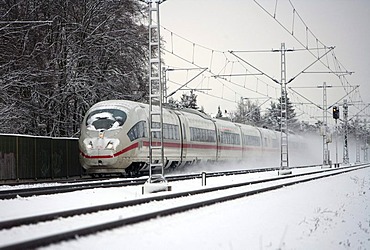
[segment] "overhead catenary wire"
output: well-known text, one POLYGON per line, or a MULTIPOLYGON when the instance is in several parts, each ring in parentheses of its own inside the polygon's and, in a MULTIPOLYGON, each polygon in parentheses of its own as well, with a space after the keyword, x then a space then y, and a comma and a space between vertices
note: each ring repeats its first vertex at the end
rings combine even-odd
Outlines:
MULTIPOLYGON (((254 92, 264 96, 267 95, 261 92, 257 91, 238 84, 232 81, 230 79, 223 78, 221 79, 235 86, 246 89, 246 90, 254 92)), ((185 62, 195 66, 199 68, 203 68, 202 67, 194 62, 174 53, 164 48, 163 50, 174 55, 176 57, 184 61, 185 62)), ((219 72, 225 71, 228 64, 234 62, 230 60, 225 56, 225 63, 223 67, 221 68, 219 72)), ((209 69, 206 71, 211 74, 211 77, 215 78, 216 74, 209 69)), ((226 87, 230 90, 231 90, 235 95, 240 94, 234 90, 232 88, 226 87)), ((225 55, 225 52, 221 52, 217 51, 220 53, 224 55, 225 55)), ((224 89, 224 83, 219 81, 222 85, 224 89)), ((210 50, 215 52, 217 50, 210 50)), ((205 93, 203 93, 207 95, 209 94, 205 93)), ((271 98, 276 99, 276 98, 271 97, 271 98)))
MULTIPOLYGON (((240 66, 245 67, 240 61, 241 60, 234 61, 230 60, 227 56, 228 52, 226 52, 219 50, 213 49, 200 44, 194 42, 182 36, 177 34, 174 32, 163 26, 161 26, 162 28, 171 34, 171 37, 175 36, 187 42, 191 46, 195 49, 195 47, 197 47, 210 51, 211 55, 210 56, 210 66, 208 72, 214 75, 216 74, 212 71, 213 61, 214 63, 214 57, 215 53, 219 53, 220 54, 225 58, 225 62, 223 68, 219 71, 218 75, 223 69, 226 73, 226 67, 227 67, 229 63, 233 64, 237 61, 240 66)), ((164 49, 165 51, 170 53, 183 61, 198 67, 202 67, 196 63, 193 59, 187 59, 177 54, 173 51, 172 50, 170 51, 166 49, 164 49)), ((272 88, 276 89, 277 88, 259 78, 255 74, 255 78, 256 78, 258 82, 262 82, 266 85, 270 86, 270 88, 272 88)), ((210 78, 208 78, 208 81, 210 81, 210 78)), ((237 93, 235 92, 235 94, 239 94, 237 93)))
MULTIPOLYGON (((296 36, 281 22, 277 19, 275 14, 273 15, 256 0, 253 0, 261 9, 271 17, 287 32, 304 48, 306 48, 312 55, 316 57, 320 57, 319 50, 317 50, 317 55, 311 52, 311 48, 310 50, 308 44, 305 46, 303 42, 296 36)), ((316 37, 306 24, 303 19, 299 14, 295 7, 293 5, 290 0, 289 1, 290 4, 293 12, 293 9, 296 16, 297 15, 299 19, 305 27, 306 29, 306 42, 308 42, 308 33, 309 33, 314 37, 316 44, 316 48, 317 48, 321 47, 319 46, 328 47, 316 37)), ((321 60, 319 61, 330 71, 332 71, 328 65, 326 64, 321 60)), ((349 70, 344 70, 347 71, 349 70)))
MULTIPOLYGON (((197 92, 201 93, 214 98, 227 101, 228 102, 235 103, 235 100, 230 100, 232 99, 225 98, 218 96, 208 93, 204 92, 203 90, 193 89, 186 86, 184 87, 190 90, 193 90, 197 92)), ((172 80, 167 80, 170 82, 179 86, 181 86, 181 83, 176 82, 172 80)))
MULTIPOLYGON (((312 31, 305 22, 297 10, 294 6, 291 0, 289 0, 289 4, 294 18, 292 19, 291 30, 281 22, 277 14, 278 1, 276 0, 275 5, 274 12, 270 13, 265 7, 256 0, 254 0, 258 7, 259 7, 266 13, 276 21, 282 28, 292 36, 295 40, 309 51, 310 47, 310 35, 316 44, 316 49, 320 46, 328 47, 323 43, 318 38, 312 31), (296 36, 294 30, 296 21, 295 16, 302 23, 305 29, 305 43, 300 39, 296 36)), ((342 84, 344 89, 348 93, 347 87, 353 86, 347 80, 346 75, 351 71, 348 71, 335 55, 334 51, 333 49, 332 55, 334 66, 334 71, 330 66, 328 58, 326 56, 326 62, 319 60, 329 71, 331 73, 337 76, 337 77, 342 84), (344 74, 341 72, 346 72, 344 74)), ((319 58, 321 53, 317 49, 317 55, 310 52, 313 56, 319 58)), ((363 102, 360 92, 357 89, 358 93, 358 98, 363 102)), ((351 96, 349 96, 351 102, 355 102, 354 101, 351 96)))
MULTIPOLYGON (((222 69, 219 69, 219 74, 224 73, 221 78, 222 83, 218 80, 222 86, 222 91, 225 87, 224 84, 240 87, 248 91, 252 91, 255 93, 262 93, 259 83, 263 82, 267 85, 264 95, 271 96, 269 91, 270 87, 274 88, 276 93, 277 92, 275 87, 269 83, 264 82, 259 76, 264 74, 255 74, 251 71, 248 75, 248 68, 243 64, 239 58, 235 61, 228 58, 227 52, 205 46, 192 41, 162 26, 167 32, 170 32, 171 40, 171 48, 168 52, 187 63, 191 64, 198 67, 203 66, 198 60, 199 54, 199 48, 209 51, 208 65, 209 70, 203 74, 203 80, 207 79, 208 84, 207 88, 213 88, 214 86, 208 87, 215 82, 213 82, 215 71, 215 59, 221 55, 225 58, 222 69), (180 55, 173 49, 176 44, 174 38, 176 37, 187 42, 191 48, 191 52, 185 56, 180 55), (234 70, 237 63, 240 66, 245 68, 245 72, 244 83, 240 84, 235 84, 232 80, 233 74, 235 74, 234 70), (257 84, 255 88, 248 88, 248 84, 252 83, 245 78, 251 76, 255 76, 257 84)), ((296 51, 309 51, 316 59, 319 62, 327 68, 329 72, 337 76, 340 80, 345 89, 351 86, 345 76, 347 74, 352 74, 343 65, 336 57, 332 47, 328 47, 320 41, 306 24, 290 0, 289 2, 292 7, 293 17, 290 33, 298 43, 302 45, 303 48, 297 48, 296 51), (296 30, 299 21, 301 23, 305 26, 306 41, 302 42, 296 35, 296 30), (313 47, 310 46, 311 36, 316 45, 313 47), (332 57, 333 65, 329 64, 329 52, 332 57)), ((275 9, 273 17, 283 29, 289 31, 289 29, 280 22, 277 12, 279 2, 276 0, 275 5, 275 9)), ((240 95, 234 88, 228 88, 233 92, 235 96, 240 95)), ((311 73, 305 69, 297 74, 311 73)), ((262 5, 261 5, 255 0, 253 1, 263 9, 262 5)), ((241 77, 243 73, 238 72, 239 76, 237 77, 241 77)), ((221 98, 224 96, 224 90, 221 93, 221 98)), ((268 50, 261 50, 260 52, 264 52, 268 50)), ((265 13, 270 13, 264 9, 265 13)), ((258 52, 260 51, 249 51, 252 52, 258 52)))

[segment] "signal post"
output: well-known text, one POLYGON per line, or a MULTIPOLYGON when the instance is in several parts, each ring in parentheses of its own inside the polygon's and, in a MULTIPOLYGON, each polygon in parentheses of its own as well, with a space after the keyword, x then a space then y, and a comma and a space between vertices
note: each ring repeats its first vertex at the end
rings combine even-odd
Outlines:
POLYGON ((336 145, 335 143, 336 149, 336 162, 334 164, 334 168, 338 168, 339 167, 338 156, 338 133, 337 120, 338 120, 340 116, 339 111, 339 107, 337 106, 333 106, 333 119, 335 119, 335 125, 336 141, 336 145))

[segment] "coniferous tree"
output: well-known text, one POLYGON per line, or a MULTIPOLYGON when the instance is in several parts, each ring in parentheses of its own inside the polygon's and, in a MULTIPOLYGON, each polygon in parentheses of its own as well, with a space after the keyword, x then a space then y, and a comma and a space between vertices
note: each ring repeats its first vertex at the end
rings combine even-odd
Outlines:
MULTIPOLYGON (((291 130, 295 131, 299 131, 300 127, 300 125, 297 119, 295 118, 296 116, 295 110, 288 96, 287 97, 287 113, 288 129, 291 130)), ((281 112, 282 103, 284 100, 284 98, 280 97, 277 106, 278 110, 281 112)), ((280 121, 279 123, 279 128, 280 126, 280 121)))
MULTIPOLYGON (((272 102, 271 103, 269 108, 268 108, 263 120, 264 120, 264 126, 268 127, 268 128, 276 130, 280 130, 281 122, 281 109, 282 105, 281 104, 283 99, 281 97, 278 99, 278 103, 272 102)), ((287 111, 288 129, 298 131, 300 128, 300 124, 296 118, 295 119, 296 115, 293 105, 290 100, 288 96, 287 99, 287 111)))
POLYGON ((181 98, 180 105, 185 108, 196 109, 196 110, 198 109, 197 102, 197 95, 194 94, 193 90, 191 90, 189 94, 183 93, 181 98))
POLYGON ((263 123, 262 122, 261 110, 257 102, 256 103, 252 103, 249 99, 241 99, 239 103, 238 101, 237 108, 237 112, 236 110, 234 121, 238 123, 254 125, 255 126, 259 126, 263 123))
POLYGON ((218 111, 216 115, 216 118, 220 118, 223 117, 222 112, 220 108, 220 106, 218 106, 218 111))
POLYGON ((245 124, 246 120, 247 109, 243 99, 241 99, 237 104, 237 109, 234 115, 235 115, 234 119, 233 119, 235 122, 245 124))
POLYGON ((270 105, 269 109, 268 107, 264 118, 264 126, 271 129, 276 130, 277 130, 281 127, 279 127, 280 123, 279 124, 281 113, 280 115, 280 110, 278 110, 277 105, 275 102, 271 102, 270 105))

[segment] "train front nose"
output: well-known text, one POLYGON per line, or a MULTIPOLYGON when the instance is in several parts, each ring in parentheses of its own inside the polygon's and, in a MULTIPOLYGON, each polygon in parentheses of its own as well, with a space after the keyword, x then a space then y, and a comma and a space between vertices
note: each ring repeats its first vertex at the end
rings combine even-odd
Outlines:
POLYGON ((85 138, 83 143, 85 147, 85 152, 84 158, 88 159, 91 165, 108 166, 112 165, 116 162, 115 155, 117 151, 117 147, 120 143, 119 139, 113 138, 105 138, 101 136, 97 138, 85 138))
POLYGON ((81 131, 80 144, 80 160, 83 166, 87 171, 89 173, 111 173, 120 171, 118 152, 120 150, 121 136, 127 116, 126 111, 120 109, 107 107, 103 107, 90 110, 85 118, 81 131))

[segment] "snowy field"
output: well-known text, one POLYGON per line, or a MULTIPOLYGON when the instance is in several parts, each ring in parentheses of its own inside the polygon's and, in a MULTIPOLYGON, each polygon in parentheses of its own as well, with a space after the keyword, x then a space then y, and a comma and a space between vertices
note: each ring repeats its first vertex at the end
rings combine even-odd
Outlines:
MULTIPOLYGON (((269 192, 182 213, 108 231, 47 247, 44 249, 370 249, 370 167, 348 173, 297 185, 269 192)), ((142 197, 140 187, 126 187, 122 188, 102 188, 55 195, 49 195, 0 201, 0 221, 30 215, 104 203, 114 202, 142 197)), ((274 176, 276 173, 259 173, 240 176, 235 176, 212 178, 207 179, 207 187, 225 183, 238 182, 274 176)), ((171 183, 174 192, 192 189, 201 188, 201 179, 191 180, 171 183)), ((24 235, 12 234, 12 230, 0 230, 0 247, 10 238, 15 239, 24 237, 24 235)), ((24 233, 32 234, 31 226, 25 226, 24 233)), ((308 171, 295 169, 293 173, 308 171)))

